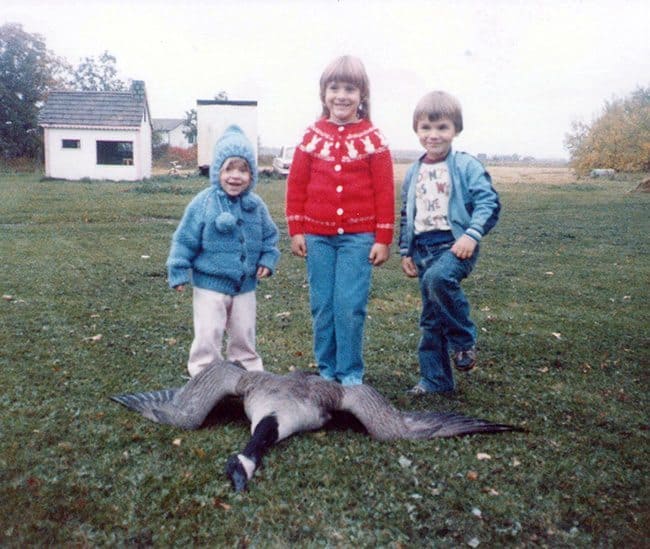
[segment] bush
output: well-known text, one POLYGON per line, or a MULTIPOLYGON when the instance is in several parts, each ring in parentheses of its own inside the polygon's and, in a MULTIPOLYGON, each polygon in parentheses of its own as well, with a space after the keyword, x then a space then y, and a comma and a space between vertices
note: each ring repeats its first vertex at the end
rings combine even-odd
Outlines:
POLYGON ((29 173, 41 170, 42 168, 42 163, 37 158, 23 157, 25 156, 8 159, 4 159, 0 161, 0 172, 9 173, 29 173))
POLYGON ((196 167, 197 163, 197 149, 196 145, 186 149, 178 147, 168 147, 167 153, 167 157, 170 162, 173 161, 179 162, 183 167, 190 168, 196 167))

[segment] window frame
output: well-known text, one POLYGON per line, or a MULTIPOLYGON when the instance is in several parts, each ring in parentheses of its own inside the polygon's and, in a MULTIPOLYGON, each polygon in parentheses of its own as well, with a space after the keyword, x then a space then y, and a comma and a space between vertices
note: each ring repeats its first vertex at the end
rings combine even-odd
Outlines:
POLYGON ((96 164, 104 166, 129 166, 133 165, 134 159, 134 141, 116 140, 110 140, 96 139, 96 164))
POLYGON ((62 138, 61 141, 61 148, 64 149, 80 149, 81 147, 80 139, 74 139, 62 138))

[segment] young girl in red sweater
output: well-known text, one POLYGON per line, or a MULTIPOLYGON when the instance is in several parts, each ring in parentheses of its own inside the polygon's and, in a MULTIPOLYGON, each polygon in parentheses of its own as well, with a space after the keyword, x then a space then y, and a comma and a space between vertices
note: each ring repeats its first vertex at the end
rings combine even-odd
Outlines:
POLYGON ((364 327, 373 266, 379 266, 388 259, 394 228, 394 185, 391 155, 381 132, 370 122, 368 77, 361 61, 355 57, 344 56, 334 60, 324 71, 320 80, 320 96, 323 108, 322 117, 307 129, 295 153, 287 182, 286 213, 293 255, 306 258, 314 336, 314 353, 322 377, 348 385, 362 384, 364 371, 363 352, 364 327))

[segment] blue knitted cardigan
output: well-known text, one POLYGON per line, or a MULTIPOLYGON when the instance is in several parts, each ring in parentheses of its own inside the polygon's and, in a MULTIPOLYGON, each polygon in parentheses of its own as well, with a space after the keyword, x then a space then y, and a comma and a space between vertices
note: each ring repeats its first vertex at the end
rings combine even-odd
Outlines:
POLYGON ((256 273, 259 266, 265 266, 273 273, 280 255, 278 244, 279 234, 266 205, 253 190, 257 182, 257 167, 252 147, 239 127, 231 126, 215 145, 214 158, 210 168, 211 186, 200 192, 188 205, 174 234, 167 263, 169 287, 174 287, 191 282, 196 287, 211 290, 230 295, 236 295, 255 290, 257 283, 256 273), (224 161, 233 156, 243 157, 251 168, 251 184, 245 192, 236 197, 231 197, 224 192, 219 182, 219 173, 224 161))

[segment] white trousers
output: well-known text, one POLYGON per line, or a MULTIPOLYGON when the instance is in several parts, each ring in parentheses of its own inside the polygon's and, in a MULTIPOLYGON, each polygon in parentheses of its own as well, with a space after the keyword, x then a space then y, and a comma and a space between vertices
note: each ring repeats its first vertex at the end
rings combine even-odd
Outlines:
POLYGON ((198 374, 203 368, 217 360, 224 360, 221 350, 224 336, 227 334, 226 359, 230 361, 238 361, 248 370, 263 370, 262 359, 256 351, 256 295, 255 291, 233 296, 209 290, 193 287, 193 308, 194 338, 190 351, 188 362, 188 370, 191 376, 198 374))

